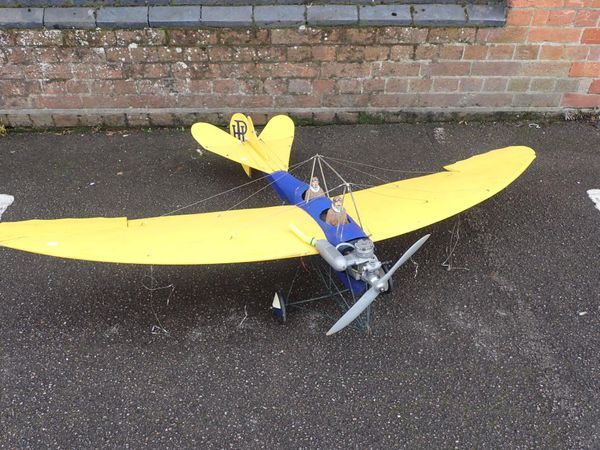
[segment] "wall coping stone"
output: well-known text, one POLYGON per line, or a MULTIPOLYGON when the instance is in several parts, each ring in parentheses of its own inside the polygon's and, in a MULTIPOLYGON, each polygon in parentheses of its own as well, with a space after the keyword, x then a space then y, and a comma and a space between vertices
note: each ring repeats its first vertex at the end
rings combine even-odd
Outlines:
POLYGON ((62 29, 69 28, 88 29, 96 27, 95 9, 91 8, 69 7, 71 8, 44 8, 44 26, 47 28, 62 29))
POLYGON ((148 26, 148 12, 146 8, 130 7, 105 7, 98 10, 97 13, 96 26, 104 28, 143 28, 148 26))
POLYGON ((265 27, 296 27, 304 25, 319 26, 410 26, 445 27, 449 26, 470 27, 500 27, 506 23, 506 7, 502 5, 461 5, 440 3, 436 4, 395 5, 296 5, 282 4, 235 6, 108 6, 97 8, 68 7, 53 8, 0 8, 0 29, 37 28, 124 28, 157 27, 175 28, 188 27, 230 27, 234 28, 265 27))
POLYGON ((150 27, 175 27, 179 28, 184 27, 191 27, 198 28, 201 24, 201 6, 153 6, 149 8, 148 21, 150 27))

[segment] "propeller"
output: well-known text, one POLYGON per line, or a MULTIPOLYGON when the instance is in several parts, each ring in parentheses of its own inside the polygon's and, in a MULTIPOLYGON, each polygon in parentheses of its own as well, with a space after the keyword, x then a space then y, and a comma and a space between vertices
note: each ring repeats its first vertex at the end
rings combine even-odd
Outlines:
POLYGON ((381 292, 379 286, 385 285, 390 278, 392 277, 396 270, 411 258, 413 254, 415 254, 431 235, 427 234, 414 243, 384 276, 378 280, 376 284, 366 291, 356 303, 337 321, 326 334, 328 336, 339 332, 357 318, 377 297, 381 292))

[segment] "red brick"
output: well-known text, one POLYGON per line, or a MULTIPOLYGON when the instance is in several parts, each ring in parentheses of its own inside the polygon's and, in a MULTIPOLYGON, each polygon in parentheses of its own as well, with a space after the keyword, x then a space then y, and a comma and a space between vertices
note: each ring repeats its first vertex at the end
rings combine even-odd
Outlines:
POLYGON ((503 93, 476 93, 466 96, 462 102, 456 101, 456 104, 461 104, 461 106, 490 107, 510 107, 512 103, 513 94, 503 93))
MULTIPOLYGON (((252 108, 268 108, 273 106, 273 97, 265 95, 260 96, 258 95, 229 95, 224 98, 224 102, 225 106, 231 107, 252 108)), ((296 96, 296 98, 304 98, 301 96, 296 96)))
POLYGON ((291 46, 287 48, 287 61, 294 62, 301 62, 310 61, 312 58, 312 50, 310 46, 291 46))
POLYGON ((576 62, 571 65, 569 76, 574 77, 591 77, 595 78, 600 76, 600 62, 576 62))
MULTIPOLYGON (((288 92, 292 94, 308 94, 312 93, 312 84, 310 80, 304 79, 289 79, 288 82, 288 92)), ((351 81, 356 81, 355 79, 351 81)))
POLYGON ((512 59, 514 52, 515 45, 500 44, 498 45, 493 45, 489 46, 487 56, 487 60, 503 60, 512 59))
POLYGON ((330 80, 316 79, 318 80, 313 80, 313 93, 320 94, 320 93, 329 92, 333 91, 335 85, 334 81, 330 80))
POLYGON ((521 63, 513 61, 495 62, 483 62, 475 61, 472 66, 471 73, 473 75, 502 76, 513 76, 518 74, 521 68, 521 63))
POLYGON ((524 43, 528 34, 528 28, 524 27, 507 27, 505 28, 480 28, 477 32, 476 42, 481 43, 524 43))
POLYGON ((530 82, 530 78, 511 78, 509 81, 507 88, 507 91, 512 92, 524 92, 528 90, 530 82))
POLYGON ((589 47, 585 46, 577 45, 575 46, 567 46, 564 48, 563 59, 571 61, 575 61, 579 60, 586 61, 589 53, 589 47))
POLYGON ((506 91, 507 86, 508 82, 508 78, 489 78, 484 81, 482 91, 487 92, 501 92, 506 91))
POLYGON ((461 93, 424 93, 416 97, 417 99, 416 106, 427 107, 450 107, 458 105, 460 101, 464 99, 465 94, 461 93))
MULTIPOLYGON (((267 44, 271 42, 271 35, 269 29, 256 29, 252 30, 248 29, 219 29, 217 33, 217 43, 221 45, 231 46, 235 46, 247 44, 258 45, 263 44, 267 44)), ((213 44, 211 35, 215 31, 203 30, 199 31, 206 33, 205 40, 207 40, 206 44, 213 44)))
POLYGON ((517 45, 515 49, 515 53, 513 58, 517 60, 536 60, 538 56, 540 49, 540 45, 517 45))
POLYGON ((385 87, 386 80, 382 79, 369 79, 363 81, 363 86, 364 92, 372 93, 375 92, 380 92, 384 91, 385 87))
POLYGON ((350 79, 342 79, 336 81, 336 91, 342 94, 360 94, 362 89, 362 84, 360 80, 350 79))
POLYGON ((475 41, 476 32, 476 28, 431 28, 428 37, 427 41, 431 43, 443 43, 454 42, 471 43, 475 41))
MULTIPOLYGON (((284 47, 258 47, 256 50, 256 56, 255 60, 262 62, 275 62, 286 61, 287 57, 286 50, 284 47)), ((234 52, 234 60, 236 56, 235 49, 234 52)))
POLYGON ((569 74, 570 63, 566 62, 534 62, 523 64, 519 75, 528 76, 550 77, 552 76, 565 77, 569 74))
POLYGON ((455 45, 450 44, 446 45, 440 46, 438 54, 438 58, 441 60, 460 60, 462 56, 465 46, 463 45, 455 45))
POLYGON ((325 95, 323 98, 323 106, 328 107, 350 107, 363 108, 369 106, 369 95, 359 94, 358 95, 352 94, 344 94, 342 95, 337 94, 333 95, 325 95))
POLYGON ((266 79, 263 84, 265 93, 273 95, 278 95, 283 94, 287 92, 287 84, 286 80, 280 79, 266 79))
POLYGON ((312 59, 315 61, 335 61, 335 53, 336 49, 332 46, 312 46, 311 49, 312 59))
POLYGON ((534 14, 532 25, 549 26, 560 26, 571 25, 574 21, 577 12, 573 9, 551 10, 537 9, 534 14))
POLYGON ((408 43, 417 44, 425 42, 427 39, 428 33, 428 29, 424 28, 400 27, 383 27, 378 29, 378 33, 376 41, 381 44, 395 44, 408 43))
POLYGON ((197 62, 208 61, 208 52, 206 47, 199 47, 195 48, 184 48, 182 53, 178 53, 176 48, 167 58, 162 57, 163 53, 166 49, 164 48, 158 48, 158 52, 161 57, 160 61, 163 62, 175 61, 179 60, 189 62, 197 62))
POLYGON ((429 92, 433 84, 433 80, 429 79, 422 78, 420 79, 409 79, 409 92, 429 92))
POLYGON ((548 18, 549 10, 545 9, 537 9, 536 11, 535 9, 533 16, 532 25, 546 25, 547 23, 548 18))
POLYGON ((314 121, 317 123, 330 123, 334 121, 335 119, 335 113, 333 112, 327 112, 317 111, 313 113, 314 121))
MULTIPOLYGON (((255 48, 251 47, 234 47, 232 50, 232 57, 234 61, 241 62, 248 62, 256 60, 256 55, 255 48)), ((269 48, 270 52, 264 52, 260 59, 263 61, 278 61, 286 59, 286 53, 285 49, 281 48, 269 48)))
POLYGON ((560 104, 560 100, 561 94, 534 93, 536 94, 525 93, 515 95, 512 106, 519 107, 558 107, 560 104))
POLYGON ((259 79, 249 79, 245 80, 237 79, 238 86, 239 92, 244 94, 259 95, 265 93, 264 86, 264 82, 259 79))
POLYGON ((539 57, 540 60, 557 60, 562 58, 564 51, 564 46, 558 45, 542 45, 540 50, 539 57))
POLYGON ((41 93, 42 89, 38 81, 7 80, 0 80, 0 92, 2 96, 21 96, 25 97, 41 93))
POLYGON ((205 95, 193 95, 179 96, 177 102, 177 106, 182 107, 205 108, 222 108, 223 106, 222 96, 212 95, 209 94, 205 95))
POLYGON ((483 79, 479 78, 465 78, 460 80, 459 85, 459 92, 480 92, 483 84, 483 79))
POLYGON ((318 96, 311 95, 307 96, 295 95, 281 95, 273 98, 273 106, 280 108, 316 108, 322 106, 320 99, 318 96))
POLYGON ((23 73, 22 66, 10 64, 3 65, 3 63, 0 67, 0 79, 22 79, 23 73))
POLYGON ((438 51, 438 45, 423 44, 416 46, 414 53, 414 60, 431 60, 437 57, 438 51))
MULTIPOLYGON (((357 77, 366 77, 370 75, 370 66, 366 64, 354 63, 342 63, 332 62, 330 63, 323 63, 321 67, 321 77, 325 78, 334 77, 332 78, 344 77, 348 77, 352 78, 357 77)), ((387 63, 383 63, 384 66, 394 63, 387 63)))
POLYGON ((555 78, 532 78, 530 85, 530 91, 537 92, 550 92, 554 91, 555 83, 555 78))
POLYGON ((92 83, 93 93, 97 95, 114 95, 119 96, 137 94, 137 89, 135 80, 131 79, 125 80, 94 80, 89 82, 92 83))
POLYGON ((597 26, 600 19, 600 10, 578 10, 573 24, 577 27, 593 27, 597 26))
POLYGON ((531 27, 529 34, 529 42, 569 43, 574 42, 579 42, 581 34, 581 30, 576 28, 567 28, 531 27))
POLYGON ((237 80, 225 79, 218 79, 212 81, 213 88, 213 92, 218 93, 230 94, 231 93, 238 93, 238 84, 237 80))
POLYGON ((35 102, 36 107, 40 108, 57 109, 76 109, 82 106, 81 98, 78 96, 74 96, 61 95, 57 96, 40 96, 36 97, 35 102))
POLYGON ((339 62, 359 62, 365 60, 364 55, 364 47, 360 46, 338 46, 336 53, 336 60, 339 62))
POLYGON ((385 93, 403 93, 408 91, 408 80, 401 78, 391 78, 386 80, 385 85, 385 93))
MULTIPOLYGON (((321 43, 322 33, 320 29, 307 28, 303 29, 275 29, 271 30, 271 43, 277 45, 281 44, 288 45, 296 45, 317 44, 321 43)), ((235 41, 231 44, 235 45, 235 41)))
POLYGON ((590 28, 584 30, 581 40, 582 43, 589 44, 600 44, 600 28, 590 28))
POLYGON ((465 60, 481 60, 485 59, 487 52, 487 46, 483 45, 469 45, 465 47, 462 58, 465 60))
MULTIPOLYGON (((136 44, 142 46, 150 46, 165 45, 167 41, 167 37, 164 30, 154 28, 152 29, 149 28, 141 30, 115 30, 116 46, 130 46, 130 44, 136 44)), ((199 45, 199 41, 195 41, 194 45, 199 45)))
POLYGON ((194 47, 199 46, 213 45, 217 43, 217 30, 197 30, 175 29, 168 32, 169 44, 171 46, 177 47, 178 46, 185 47, 189 46, 194 47))
POLYGON ((46 30, 38 31, 24 30, 15 31, 15 43, 17 46, 28 47, 53 47, 62 45, 63 41, 63 33, 59 30, 46 30))
POLYGON ((59 128, 72 127, 76 127, 80 125, 79 116, 72 114, 62 114, 58 115, 53 116, 54 125, 59 128))
POLYGON ((509 8, 508 12, 506 25, 510 27, 511 26, 526 26, 530 25, 532 17, 532 10, 528 9, 524 10, 509 8))
POLYGON ((259 75, 263 75, 263 71, 267 76, 305 78, 315 78, 318 74, 319 70, 318 67, 313 64, 293 63, 282 62, 284 63, 262 64, 257 66, 261 66, 260 68, 259 75))
POLYGON ((412 94, 380 94, 373 97, 370 104, 371 107, 389 108, 412 107, 416 105, 418 97, 412 94))
POLYGON ((42 84, 43 90, 45 94, 54 95, 62 95, 71 94, 90 93, 90 82, 86 81, 75 80, 71 79, 72 80, 60 81, 54 81, 48 80, 42 84))
POLYGON ((439 63, 433 63, 423 66, 423 71, 427 74, 434 76, 461 76, 470 74, 471 63, 467 62, 441 62, 439 63))
POLYGON ((588 93, 593 94, 600 94, 600 79, 596 79, 598 80, 595 80, 591 83, 589 88, 588 93))
POLYGON ((527 8, 531 7, 548 8, 558 8, 564 6, 564 0, 509 0, 509 6, 515 8, 527 8))
POLYGON ((565 107, 584 108, 595 108, 600 107, 600 95, 593 95, 580 94, 568 93, 563 96, 561 106, 565 107))
POLYGON ((381 64, 381 67, 374 67, 374 72, 373 76, 380 76, 384 77, 389 76, 418 76, 420 68, 420 64, 416 63, 387 62, 386 62, 381 64))
POLYGON ((123 71, 120 66, 99 65, 87 64, 79 64, 73 66, 73 77, 80 79, 115 79, 124 78, 123 71))
POLYGON ((454 92, 458 90, 459 83, 459 79, 455 78, 434 78, 433 83, 432 92, 454 92))
POLYGON ((365 46, 363 53, 365 61, 384 61, 390 59, 394 60, 407 59, 411 57, 404 52, 412 52, 412 47, 406 46, 395 46, 391 47, 383 46, 365 46))
POLYGON ((359 44, 363 45, 375 43, 377 37, 377 33, 376 29, 366 28, 350 28, 344 30, 342 38, 343 42, 351 44, 359 44))

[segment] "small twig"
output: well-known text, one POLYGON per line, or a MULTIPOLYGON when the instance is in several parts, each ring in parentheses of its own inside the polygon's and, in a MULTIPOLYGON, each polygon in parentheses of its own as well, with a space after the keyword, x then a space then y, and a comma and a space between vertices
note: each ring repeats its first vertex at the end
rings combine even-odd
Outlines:
POLYGON ((452 266, 452 259, 460 238, 460 215, 459 215, 451 231, 451 235, 449 244, 447 248, 448 251, 446 259, 440 265, 448 270, 446 271, 457 270, 470 270, 465 267, 456 267, 452 266))
POLYGON ((413 264, 415 267, 414 278, 416 278, 418 274, 419 265, 411 256, 410 260, 413 264))
POLYGON ((247 318, 248 316, 247 309, 247 305, 245 305, 244 308, 244 316, 238 325, 238 328, 241 328, 242 326, 242 325, 247 318))

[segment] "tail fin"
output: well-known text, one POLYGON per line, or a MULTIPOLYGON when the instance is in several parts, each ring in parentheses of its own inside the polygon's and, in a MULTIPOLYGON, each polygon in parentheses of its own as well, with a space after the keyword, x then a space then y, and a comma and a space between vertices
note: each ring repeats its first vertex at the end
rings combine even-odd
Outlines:
POLYGON ((289 117, 281 115, 273 117, 257 137, 252 121, 249 117, 238 113, 233 116, 230 123, 230 135, 224 132, 218 128, 207 123, 194 123, 191 131, 194 138, 207 150, 220 155, 241 164, 248 175, 252 168, 267 173, 278 171, 288 171, 290 153, 294 135, 294 124, 289 117))
MULTIPOLYGON (((242 142, 246 142, 248 137, 255 136, 255 132, 252 120, 248 115, 248 117, 240 113, 235 113, 231 118, 229 126, 230 134, 234 137, 238 139, 242 142)), ((251 177, 252 172, 252 168, 248 165, 241 163, 242 167, 248 177, 251 177)))

